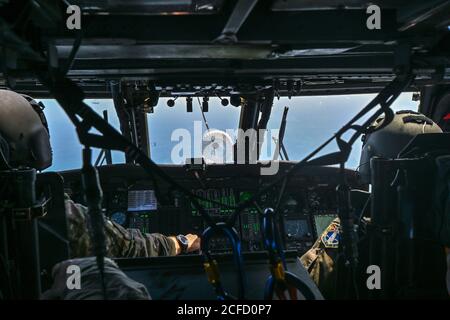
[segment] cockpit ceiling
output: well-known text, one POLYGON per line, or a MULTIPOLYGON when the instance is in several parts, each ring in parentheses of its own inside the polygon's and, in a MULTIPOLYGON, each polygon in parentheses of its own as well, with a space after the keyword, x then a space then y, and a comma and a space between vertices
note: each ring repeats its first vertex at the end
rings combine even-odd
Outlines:
POLYGON ((272 6, 272 10, 277 11, 292 11, 315 10, 345 9, 364 9, 373 4, 377 5, 383 8, 397 8, 421 2, 420 1, 408 0, 370 0, 372 1, 364 0, 275 0, 272 6))
MULTIPOLYGON (((230 23, 234 21, 233 16, 242 1, 164 1, 164 5, 171 6, 188 5, 192 8, 210 6, 218 9, 214 14, 189 16, 158 15, 152 17, 120 15, 119 7, 148 6, 138 12, 157 13, 163 1, 115 1, 104 1, 111 10, 111 15, 91 17, 70 73, 70 77, 145 77, 167 79, 176 76, 183 78, 194 77, 198 79, 208 77, 268 80, 272 78, 302 76, 312 74, 328 75, 387 76, 393 75, 396 62, 396 50, 400 40, 410 46, 414 53, 422 55, 438 44, 448 31, 446 28, 434 29, 445 24, 449 17, 443 17, 450 8, 450 1, 436 0, 427 1, 426 5, 421 1, 410 0, 378 1, 288 1, 250 1, 256 3, 247 16, 241 16, 240 26, 236 34, 236 42, 232 44, 218 44, 217 40, 230 23), (382 7, 382 30, 369 30, 366 26, 367 13, 365 9, 372 2, 382 7), (422 32, 415 30, 423 27, 427 30, 422 32)), ((54 35, 57 49, 61 60, 65 61, 70 54, 74 41, 74 34, 63 32, 54 35)), ((426 59, 420 62, 421 69, 425 69, 431 64, 426 59)))
MULTIPOLYGON (((72 0, 68 3, 80 6, 85 14, 126 14, 141 15, 145 14, 158 15, 182 15, 205 14, 217 14, 222 10, 225 4, 226 0, 72 0)), ((396 9, 400 7, 416 4, 422 2, 415 0, 374 0, 370 1, 364 0, 276 0, 271 2, 270 9, 273 11, 296 11, 319 10, 352 9, 364 9, 373 4, 377 5, 383 8, 396 9)))
MULTIPOLYGON (((34 63, 31 50, 43 50, 34 54, 53 54, 50 60, 62 66, 71 66, 67 74, 85 88, 108 87, 109 81, 132 79, 151 81, 162 87, 210 86, 215 84, 235 89, 242 85, 263 86, 279 81, 285 83, 290 80, 304 82, 303 94, 376 92, 398 74, 398 66, 409 64, 417 76, 415 84, 426 84, 438 80, 448 84, 450 80, 450 0, 272 0, 79 0, 55 1, 32 0, 52 7, 53 12, 59 19, 45 19, 47 6, 41 6, 42 12, 31 13, 30 18, 40 22, 36 28, 31 23, 23 24, 23 30, 16 26, 12 34, 7 34, 12 42, 4 46, 17 50, 14 60, 4 65, 12 66, 7 72, 9 77, 14 79, 19 88, 40 89, 29 70, 34 63), (65 27, 67 14, 62 3, 78 5, 82 8, 82 33, 65 27), (367 16, 366 7, 374 3, 381 8, 381 29, 369 30, 366 24, 367 16), (235 30, 233 43, 222 42, 222 37, 228 30, 235 30), (26 37, 17 43, 13 41, 18 35, 26 37), (32 44, 33 48, 24 47, 24 43, 32 44), (412 54, 404 55, 405 49, 412 54)), ((18 16, 21 11, 12 9, 12 13, 1 18, 14 26, 14 11, 18 16)), ((0 73, 0 86, 7 78, 0 73)), ((92 94, 97 95, 97 89, 92 94)))
MULTIPOLYGON (((293 45, 304 44, 312 45, 320 43, 384 43, 398 40, 398 30, 416 29, 425 26, 427 30, 446 25, 450 18, 450 2, 445 0, 338 0, 250 0, 246 1, 226 0, 67 0, 66 3, 80 6, 84 16, 83 20, 84 42, 90 44, 100 41, 104 44, 211 44, 227 28, 236 30, 238 43, 243 44, 293 45), (367 30, 365 22, 367 18, 366 8, 373 3, 382 9, 382 30, 367 30)), ((48 33, 58 41, 74 39, 74 32, 69 32, 66 28, 53 26, 53 31, 48 33)))
POLYGON ((100 15, 111 14, 150 15, 184 15, 207 14, 214 14, 219 12, 223 6, 225 0, 71 0, 70 4, 79 5, 85 14, 96 14, 100 15))

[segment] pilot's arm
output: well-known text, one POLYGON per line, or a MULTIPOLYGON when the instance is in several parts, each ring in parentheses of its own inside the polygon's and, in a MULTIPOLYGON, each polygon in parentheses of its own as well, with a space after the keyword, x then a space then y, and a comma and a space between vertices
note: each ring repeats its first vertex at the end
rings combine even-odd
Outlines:
POLYGON ((300 258, 303 265, 307 270, 314 281, 325 298, 333 298, 335 290, 336 277, 335 266, 338 254, 338 247, 340 239, 340 222, 337 217, 325 230, 319 237, 312 247, 300 258))
MULTIPOLYGON (((105 233, 107 245, 107 257, 143 257, 166 256, 173 256, 181 253, 181 247, 175 237, 169 237, 156 233, 151 234, 143 233, 137 229, 126 229, 111 220, 105 219, 105 233)), ((88 223, 89 219, 88 210, 85 206, 75 203, 66 196, 65 205, 68 224, 68 234, 72 257, 83 257, 92 256, 91 247, 91 241, 88 223)), ((187 252, 197 251, 200 246, 200 239, 197 235, 188 234, 186 237, 188 241, 187 252)))

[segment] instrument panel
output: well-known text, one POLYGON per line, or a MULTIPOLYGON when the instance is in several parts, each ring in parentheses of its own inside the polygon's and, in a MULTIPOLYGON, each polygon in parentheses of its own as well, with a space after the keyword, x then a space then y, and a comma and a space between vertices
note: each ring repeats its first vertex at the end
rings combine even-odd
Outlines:
MULTIPOLYGON (((172 235, 192 233, 201 234, 207 225, 200 214, 185 195, 171 187, 163 181, 151 181, 141 167, 131 165, 113 165, 98 168, 104 196, 105 215, 125 228, 137 228, 146 233, 161 233, 167 235, 172 235), (165 198, 160 201, 156 196, 157 187, 165 198)), ((278 225, 285 249, 298 251, 301 255, 311 247, 315 240, 337 215, 335 190, 339 180, 338 168, 328 167, 309 167, 306 171, 295 174, 287 181, 284 194, 279 206, 279 218, 278 225)), ((263 188, 278 176, 259 176, 258 165, 209 165, 204 172, 193 172, 184 166, 164 166, 163 169, 179 183, 201 197, 215 201, 225 205, 232 206, 257 194, 263 188)), ((243 251, 251 252, 264 251, 261 232, 261 218, 257 209, 252 206, 243 210, 236 220, 234 227, 239 235, 243 251)), ((65 181, 66 191, 75 201, 82 203, 81 173, 77 170, 62 173, 65 181)), ((233 210, 215 203, 200 200, 200 203, 215 222, 224 222, 233 214, 233 210)), ((257 203, 260 208, 274 207, 281 187, 277 185, 274 189, 257 197, 257 203)), ((210 249, 215 253, 230 252, 231 246, 226 239, 221 237, 211 238, 210 249)), ((352 187, 357 187, 354 172, 348 170, 347 179, 352 187)), ((293 163, 280 163, 280 172, 287 170, 293 163)))

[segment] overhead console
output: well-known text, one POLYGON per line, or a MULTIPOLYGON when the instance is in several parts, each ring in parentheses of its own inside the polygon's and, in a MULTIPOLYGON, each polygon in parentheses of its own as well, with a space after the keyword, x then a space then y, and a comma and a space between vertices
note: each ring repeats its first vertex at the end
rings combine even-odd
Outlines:
MULTIPOLYGON (((156 183, 166 199, 157 202, 155 191, 155 184, 139 166, 131 165, 113 165, 98 168, 104 196, 105 214, 117 223, 127 228, 137 228, 144 232, 151 233, 155 232, 171 235, 191 233, 201 234, 207 226, 199 213, 183 194, 164 183, 156 183)), ((284 196, 280 206, 280 226, 286 250, 297 250, 300 255, 307 250, 330 222, 337 217, 335 189, 339 182, 339 169, 331 167, 309 167, 293 175, 288 182, 284 196)), ((279 174, 271 176, 260 176, 260 165, 209 165, 206 170, 196 175, 184 166, 167 165, 162 167, 164 171, 182 185, 204 198, 214 200, 232 206, 258 193, 263 187, 272 182, 282 173, 294 164, 287 162, 280 162, 279 174)), ((262 251, 261 222, 257 209, 247 208, 240 215, 235 227, 240 236, 243 251, 262 251)), ((66 191, 74 201, 83 203, 80 170, 62 172, 64 178, 66 191)), ((232 214, 232 210, 206 201, 199 201, 215 221, 224 221, 232 214)), ((278 195, 276 191, 259 196, 257 202, 261 208, 274 207, 278 195)), ((217 253, 230 251, 231 246, 226 239, 218 237, 211 240, 210 248, 217 253)), ((358 187, 354 171, 347 171, 348 183, 354 188, 358 187)))

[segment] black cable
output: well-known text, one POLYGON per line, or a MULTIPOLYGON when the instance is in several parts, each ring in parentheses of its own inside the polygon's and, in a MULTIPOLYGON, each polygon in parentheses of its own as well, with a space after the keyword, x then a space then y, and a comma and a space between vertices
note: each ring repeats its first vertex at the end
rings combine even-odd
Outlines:
MULTIPOLYGON (((27 13, 29 15, 28 11, 29 12, 30 11, 31 3, 30 1, 27 1, 23 7, 21 12, 19 14, 12 26, 13 29, 19 26, 27 13)), ((26 21, 27 21, 31 18, 28 16, 26 21)))
POLYGON ((0 298, 7 299, 12 299, 13 297, 12 293, 13 291, 11 282, 11 278, 6 260, 2 254, 0 254, 0 277, 1 281, 0 283, 4 285, 0 288, 0 290, 2 297, 0 298))
POLYGON ((88 147, 83 148, 83 155, 82 180, 83 188, 85 192, 85 199, 88 209, 90 220, 93 243, 93 252, 96 257, 97 266, 99 270, 100 278, 104 300, 107 300, 107 294, 104 267, 104 260, 106 253, 106 240, 104 224, 104 218, 102 210, 102 194, 97 169, 91 164, 92 150, 88 147))
POLYGON ((72 67, 75 60, 77 54, 81 45, 83 37, 84 28, 82 29, 77 31, 77 36, 75 40, 71 51, 66 64, 65 68, 63 72, 66 74, 70 71, 72 67))
POLYGON ((358 243, 356 231, 354 228, 354 216, 352 212, 350 194, 350 187, 348 186, 345 171, 345 162, 340 163, 340 184, 337 189, 338 203, 338 215, 340 220, 342 231, 342 243, 344 247, 345 266, 349 269, 348 271, 350 275, 356 298, 359 299, 359 290, 357 282, 357 271, 359 260, 358 243))
POLYGON ((367 209, 370 204, 372 198, 371 194, 367 199, 365 203, 364 204, 363 208, 361 210, 360 214, 358 216, 358 222, 362 221, 367 209))
POLYGON ((268 208, 261 214, 262 222, 262 233, 264 246, 268 254, 271 267, 271 274, 267 280, 264 292, 264 299, 271 300, 275 291, 279 296, 287 290, 290 292, 291 297, 296 299, 296 293, 297 289, 307 300, 315 300, 315 296, 310 288, 297 276, 287 271, 287 266, 285 260, 284 251, 281 245, 278 229, 275 219, 276 217, 276 212, 272 209, 268 208), (293 295, 292 290, 295 290, 294 298, 293 295))
POLYGON ((207 121, 206 116, 205 116, 203 108, 201 103, 199 97, 197 97, 197 102, 198 100, 199 107, 201 111, 202 117, 205 125, 208 131, 209 129, 210 131, 209 125, 207 121))
MULTIPOLYGON (((89 28, 89 20, 84 19, 83 24, 83 28, 76 30, 76 36, 71 50, 65 66, 62 73, 66 74, 70 71, 73 66, 75 59, 81 45, 84 35, 84 34, 89 28)), ((64 0, 65 5, 67 6, 71 5, 64 0)))

